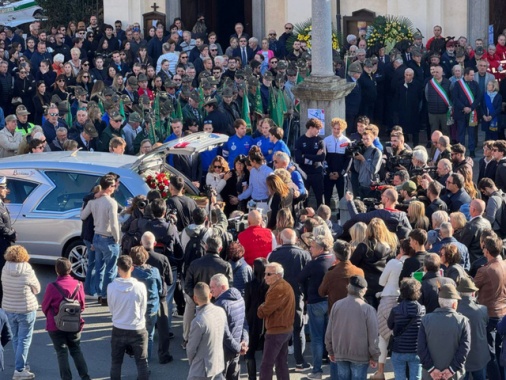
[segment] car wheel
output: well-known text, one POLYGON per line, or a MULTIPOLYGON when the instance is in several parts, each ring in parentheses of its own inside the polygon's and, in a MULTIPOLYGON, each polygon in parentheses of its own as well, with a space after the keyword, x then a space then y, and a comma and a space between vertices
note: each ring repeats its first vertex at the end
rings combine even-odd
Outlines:
POLYGON ((67 257, 71 263, 72 270, 71 273, 73 276, 79 280, 84 281, 86 276, 87 264, 87 250, 86 246, 83 241, 77 240, 70 243, 67 247, 64 253, 64 257, 67 257))

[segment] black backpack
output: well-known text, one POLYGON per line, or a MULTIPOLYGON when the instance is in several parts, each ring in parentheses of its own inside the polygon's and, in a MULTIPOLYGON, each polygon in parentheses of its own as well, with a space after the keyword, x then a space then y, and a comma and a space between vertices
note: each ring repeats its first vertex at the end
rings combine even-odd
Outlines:
POLYGON ((189 268, 190 264, 195 260, 204 256, 206 252, 205 245, 204 237, 208 230, 207 228, 202 228, 198 234, 193 233, 185 248, 184 255, 184 260, 185 272, 189 268))
POLYGON ((56 326, 60 331, 67 332, 77 332, 80 330, 81 322, 81 306, 79 302, 76 298, 80 288, 80 282, 70 297, 66 296, 62 288, 55 282, 53 284, 59 293, 62 295, 63 299, 60 303, 59 308, 57 312, 55 312, 54 319, 56 326))

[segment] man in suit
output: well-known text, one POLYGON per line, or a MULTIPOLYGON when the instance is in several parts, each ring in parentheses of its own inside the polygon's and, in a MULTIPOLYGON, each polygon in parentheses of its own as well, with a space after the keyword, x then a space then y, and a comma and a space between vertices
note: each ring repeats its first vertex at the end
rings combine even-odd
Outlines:
POLYGON ((359 86, 358 80, 361 76, 362 72, 362 67, 359 62, 354 62, 349 66, 347 76, 347 82, 351 83, 355 83, 355 86, 351 92, 347 95, 345 99, 346 107, 346 113, 345 117, 348 128, 348 135, 356 131, 356 123, 355 121, 358 114, 362 98, 360 84, 359 86))
POLYGON ((175 167, 198 187, 199 187, 199 183, 202 177, 202 168, 200 155, 199 153, 195 153, 191 155, 174 155, 173 158, 174 167, 175 167))
POLYGON ((470 68, 465 68, 464 74, 464 78, 456 82, 452 91, 452 96, 454 107, 454 119, 457 125, 457 140, 466 147, 465 140, 466 130, 468 133, 468 148, 470 153, 470 157, 474 157, 476 153, 474 153, 476 142, 474 129, 477 128, 478 120, 477 108, 479 107, 481 97, 479 85, 474 79, 474 70, 470 68))
POLYGON ((494 159, 497 163, 497 167, 495 175, 495 179, 494 181, 497 187, 504 192, 506 192, 506 141, 502 140, 494 142, 492 150, 492 155, 494 159))
POLYGON ((191 325, 188 343, 186 347, 186 351, 190 366, 188 379, 213 379, 224 371, 224 356, 223 343, 224 333, 228 326, 225 311, 220 307, 213 305, 210 301, 212 297, 209 286, 203 282, 198 282, 193 289, 193 299, 197 306, 196 316, 191 325))
POLYGON ((246 67, 251 60, 252 60, 254 56, 254 52, 253 51, 248 45, 248 40, 245 36, 241 36, 239 40, 239 46, 235 49, 233 51, 233 56, 236 57, 240 57, 242 61, 242 68, 246 67))

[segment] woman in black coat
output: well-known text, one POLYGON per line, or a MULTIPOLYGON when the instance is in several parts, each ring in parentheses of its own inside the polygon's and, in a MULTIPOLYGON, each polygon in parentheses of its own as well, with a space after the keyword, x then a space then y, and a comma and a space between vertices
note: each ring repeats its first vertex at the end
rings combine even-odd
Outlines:
POLYGON ((46 86, 45 82, 41 80, 37 82, 36 89, 36 93, 33 98, 34 114, 34 124, 38 125, 42 125, 42 118, 45 112, 45 109, 49 106, 50 102, 50 97, 46 90, 46 86))
POLYGON ((269 262, 264 258, 256 258, 253 264, 253 277, 252 281, 246 284, 244 297, 246 312, 246 319, 249 329, 249 348, 245 356, 248 373, 248 380, 256 380, 256 365, 255 354, 257 350, 263 347, 263 322, 257 315, 258 308, 265 300, 265 296, 267 292, 268 288, 264 280, 265 267, 269 262))
POLYGON ((352 264, 364 270, 364 276, 368 284, 367 291, 364 297, 367 303, 377 309, 380 300, 376 297, 376 293, 380 292, 384 289, 379 283, 379 279, 385 268, 387 261, 395 256, 398 243, 396 234, 389 232, 383 220, 378 218, 373 218, 369 224, 366 231, 366 238, 365 242, 359 244, 355 250, 350 260, 352 264))
POLYGON ((225 204, 224 214, 228 215, 232 212, 238 209, 242 211, 246 211, 245 203, 240 200, 239 204, 234 205, 230 203, 230 196, 236 197, 244 191, 249 181, 249 172, 245 164, 246 156, 244 155, 238 155, 234 161, 234 168, 228 172, 231 174, 224 176, 227 182, 220 194, 225 204))
MULTIPOLYGON (((21 64, 14 78, 13 98, 17 97, 21 98, 22 104, 26 106, 27 110, 32 113, 34 109, 33 102, 33 98, 35 94, 36 88, 36 83, 33 77, 30 73, 30 70, 22 65, 21 64)), ((33 115, 30 115, 29 120, 32 121, 33 119, 33 115)))

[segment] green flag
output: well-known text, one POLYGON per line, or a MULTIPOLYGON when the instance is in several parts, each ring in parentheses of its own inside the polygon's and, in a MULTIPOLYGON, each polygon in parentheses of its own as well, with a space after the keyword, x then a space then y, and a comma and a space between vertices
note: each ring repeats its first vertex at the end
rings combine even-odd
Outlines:
POLYGON ((105 109, 103 104, 102 99, 99 98, 98 102, 98 106, 103 116, 104 112, 105 114, 105 109))
POLYGON ((283 126, 284 114, 279 101, 279 95, 277 94, 277 90, 271 87, 269 90, 269 102, 270 114, 271 118, 278 127, 282 127, 283 126))
POLYGON ((242 117, 245 121, 247 125, 248 128, 251 128, 252 126, 250 115, 250 108, 248 96, 247 92, 245 92, 243 96, 242 105, 242 117))
POLYGON ((260 89, 260 85, 257 86, 257 87, 255 99, 256 104, 255 105, 255 113, 260 114, 258 115, 263 115, 263 106, 260 89))
POLYGON ((66 119, 67 120, 65 120, 67 124, 69 129, 72 128, 73 120, 71 111, 70 110, 67 112, 66 119))
POLYGON ((183 116, 182 111, 180 100, 177 100, 177 104, 175 110, 175 117, 181 120, 181 121, 183 120, 183 116))
POLYGON ((161 129, 160 108, 160 97, 158 93, 157 93, 155 97, 154 103, 153 106, 155 118, 154 124, 155 128, 155 137, 157 136, 161 136, 163 135, 163 131, 161 129))
POLYGON ((122 116, 123 118, 127 117, 125 116, 124 103, 123 101, 120 97, 119 108, 119 112, 122 116))

